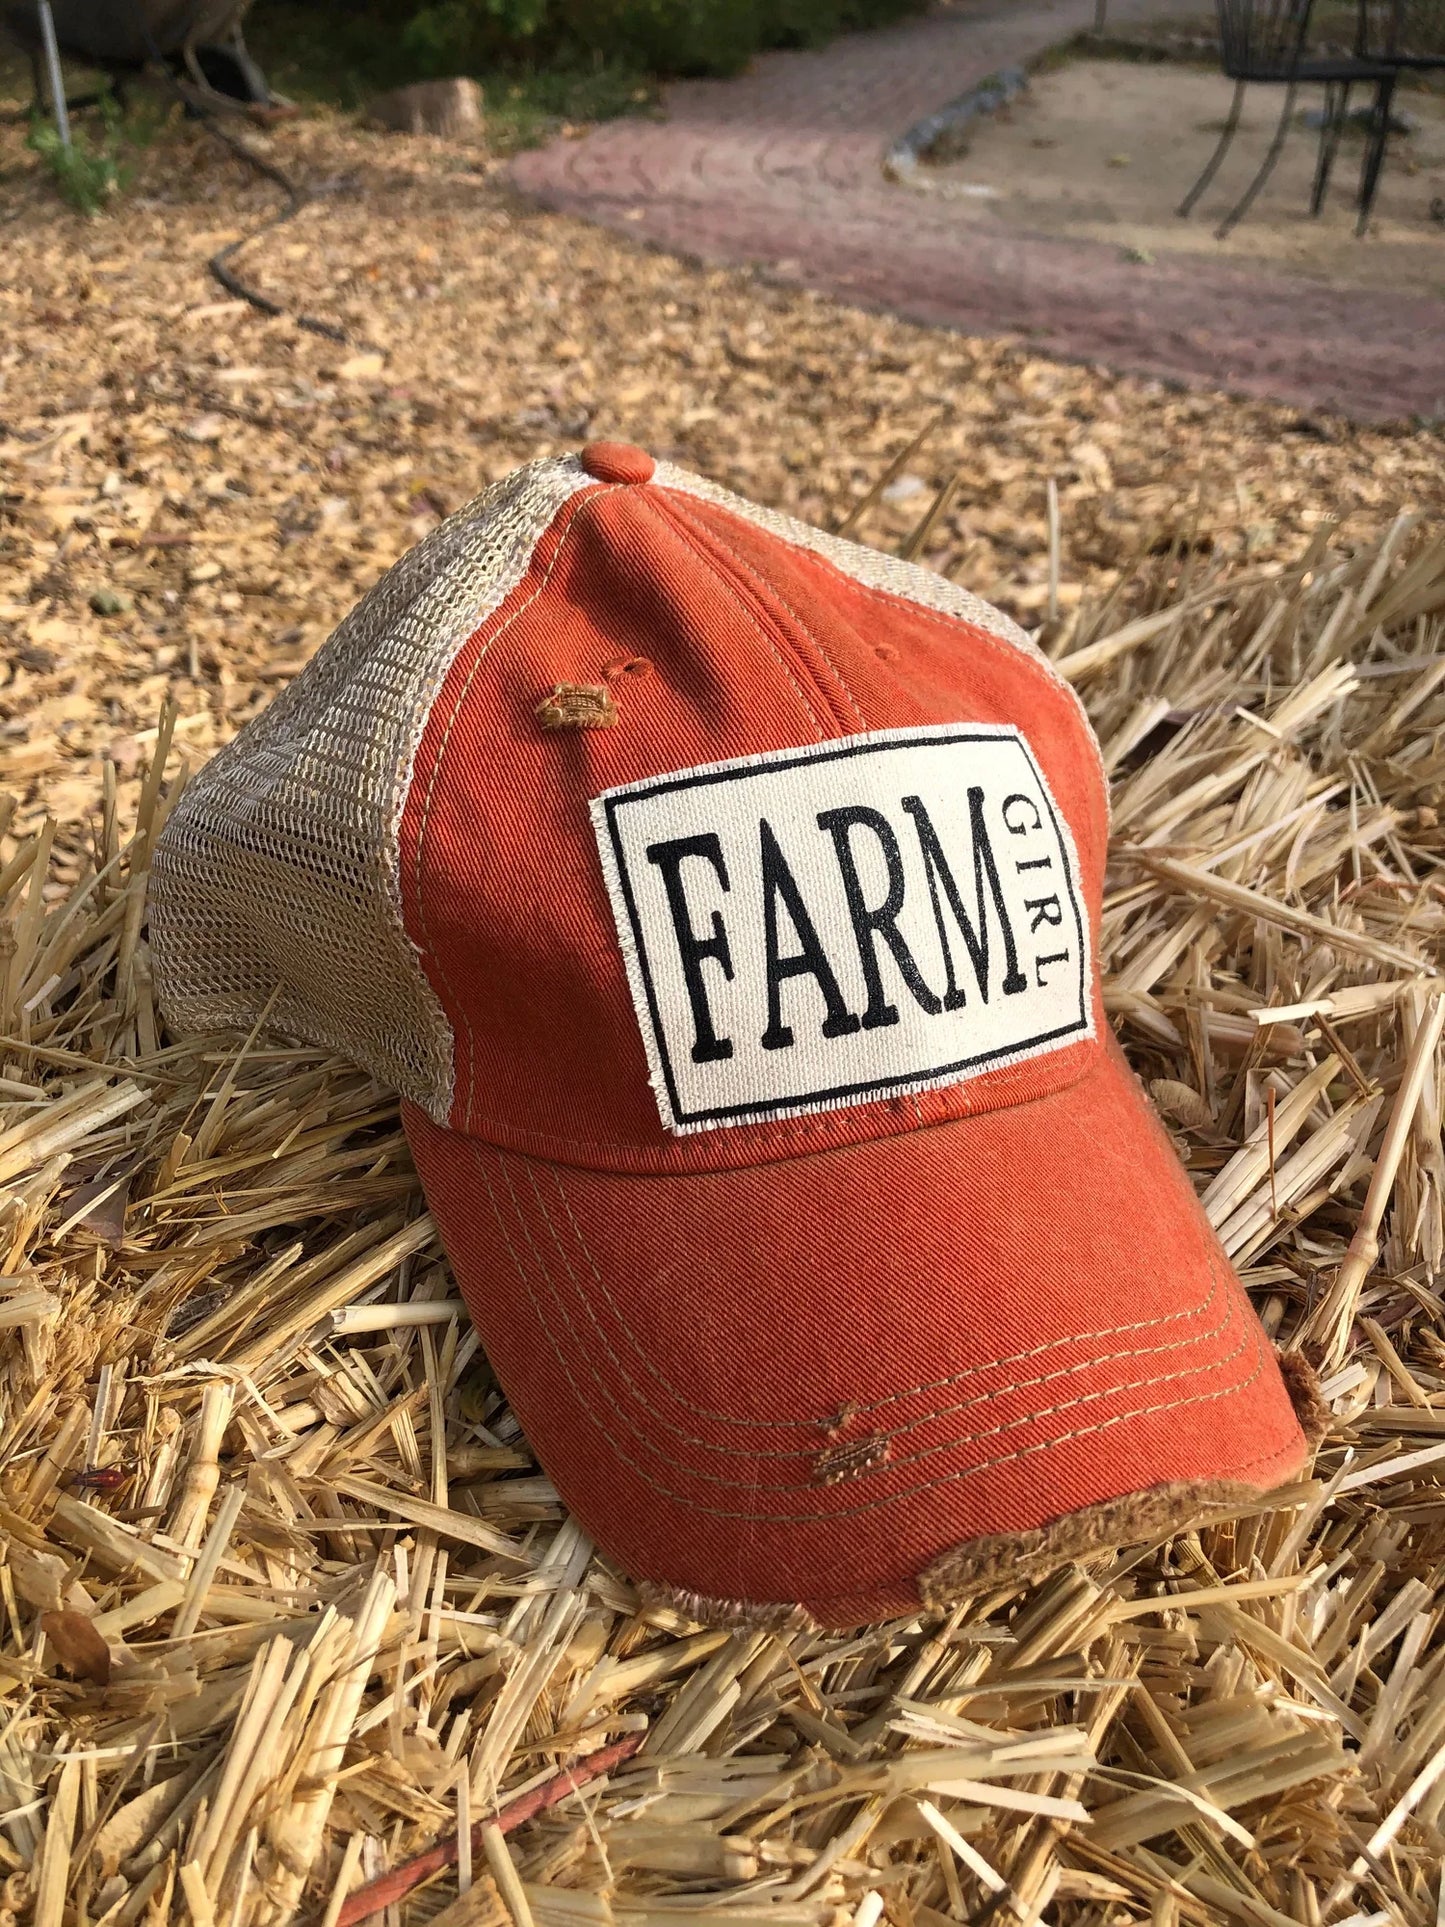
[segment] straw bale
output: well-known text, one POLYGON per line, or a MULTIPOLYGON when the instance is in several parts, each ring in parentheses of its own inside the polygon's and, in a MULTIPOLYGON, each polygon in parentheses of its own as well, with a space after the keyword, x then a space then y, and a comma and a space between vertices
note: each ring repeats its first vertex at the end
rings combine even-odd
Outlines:
POLYGON ((89 821, 10 827, 0 846, 7 937, 0 1075, 5 1294, 0 1330, 0 1676, 6 1868, 43 1924, 182 1920, 274 1927, 302 1912, 344 1927, 385 1902, 399 1927, 677 1927, 708 1912, 785 1927, 930 1923, 998 1909, 1018 1920, 1435 1921, 1445 1840, 1445 1341, 1441 1337, 1442 777, 1445 545, 1397 524, 1369 544, 1317 544, 1292 563, 1194 581, 1177 551, 1142 564, 1143 617, 1083 616, 1058 651, 1097 719, 1114 780, 1114 847, 1102 932, 1113 1018, 1276 1342, 1321 1368, 1321 1438, 1310 1477, 1233 1517, 995 1586, 940 1612, 836 1637, 803 1628, 707 1629, 634 1590, 567 1520, 476 1349, 410 1166, 392 1098, 347 1064, 263 1037, 172 1039, 147 1001, 146 856, 186 771, 172 707, 136 769, 133 814, 106 770, 89 821), (93 1199, 122 1199, 98 1234, 93 1199))

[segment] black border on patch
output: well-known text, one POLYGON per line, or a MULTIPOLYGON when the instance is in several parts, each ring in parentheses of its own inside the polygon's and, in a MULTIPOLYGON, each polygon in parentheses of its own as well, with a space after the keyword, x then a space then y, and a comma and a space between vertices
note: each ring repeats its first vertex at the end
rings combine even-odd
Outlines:
POLYGON ((632 933, 637 966, 646 994, 656 1048, 676 1126, 694 1127, 755 1119, 763 1121, 775 1112, 793 1113, 841 1105, 850 1098, 865 1101, 928 1085, 951 1075, 1089 1030, 1085 961, 1088 949, 1066 837, 1048 783, 1028 741, 1016 726, 1006 725, 983 729, 929 730, 926 734, 821 744, 789 756, 765 752, 738 765, 662 777, 602 798, 614 863, 632 933), (794 767, 948 743, 997 742, 1007 739, 1018 743, 1036 777, 1055 832, 1079 942, 1079 1020, 1010 1045, 901 1076, 687 1113, 681 1107, 641 925, 616 820, 621 807, 677 791, 774 774, 794 767))

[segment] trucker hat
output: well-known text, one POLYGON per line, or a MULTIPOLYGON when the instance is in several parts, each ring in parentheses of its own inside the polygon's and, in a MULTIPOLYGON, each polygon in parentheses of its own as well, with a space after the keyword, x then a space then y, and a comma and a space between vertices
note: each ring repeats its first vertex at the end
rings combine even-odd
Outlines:
POLYGON ((1014 623, 943 577, 764 510, 630 445, 602 443, 523 467, 441 525, 387 573, 275 702, 188 784, 154 851, 151 929, 162 1001, 180 1029, 270 1025, 349 1056, 396 1089, 427 1200, 494 1371, 559 1494, 606 1555, 700 1619, 844 1626, 928 1607, 1038 1562, 1158 1534, 1290 1479, 1309 1449, 1273 1350, 1105 1021, 1098 974, 1108 789, 1096 742, 1073 690, 1014 623))

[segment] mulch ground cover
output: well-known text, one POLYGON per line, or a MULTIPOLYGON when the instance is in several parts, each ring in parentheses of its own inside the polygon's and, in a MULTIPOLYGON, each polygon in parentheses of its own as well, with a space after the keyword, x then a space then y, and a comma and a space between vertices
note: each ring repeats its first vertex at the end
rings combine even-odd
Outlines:
POLYGON ((275 202, 198 131, 174 129, 147 154, 128 201, 94 224, 60 212, 13 129, 0 144, 0 584, 6 808, 0 840, 0 1910, 41 1927, 267 1927, 292 1919, 537 1927, 755 1927, 929 1927, 950 1920, 1433 1924, 1445 1847, 1445 1216, 1441 1130, 1445 581, 1439 434, 1359 429, 1040 361, 1026 346, 939 335, 648 253, 513 203, 485 154, 310 121, 275 132, 271 155, 329 191, 245 263, 279 301, 343 328, 341 344, 220 297, 203 263, 275 202), (467 1331, 387 1093, 344 1064, 270 1038, 173 1038, 154 1002, 144 916, 149 849, 187 774, 298 669, 361 590, 439 517, 518 461, 602 435, 633 438, 758 497, 944 567, 1030 624, 1091 706, 1114 785, 1115 850, 1102 937, 1109 1008, 1272 1335, 1319 1370, 1324 1431, 1310 1475, 1257 1507, 850 1636, 708 1629, 647 1605, 566 1516, 467 1331))
POLYGON ((236 264, 290 312, 274 320, 223 296, 204 263, 278 208, 279 195, 195 127, 171 128, 143 155, 128 199, 94 222, 63 209, 16 126, 0 128, 0 621, 10 677, 0 688, 0 778, 19 791, 25 826, 45 804, 64 818, 82 808, 108 751, 130 795, 163 696, 174 698, 184 752, 203 757, 304 661, 364 587, 435 521, 520 461, 600 436, 624 437, 824 526, 839 524, 919 430, 936 425, 857 530, 886 545, 905 538, 940 485, 952 486, 920 553, 1034 627, 1048 606, 1047 479, 1061 495, 1061 614, 1116 590, 1124 612, 1138 601, 1135 556, 1174 540, 1198 557, 1269 565, 1293 559, 1323 521, 1345 518, 1348 538, 1365 542, 1402 507, 1436 514, 1445 500, 1445 434, 1359 428, 1040 360, 1021 342, 980 342, 849 310, 733 272, 704 272, 516 203, 486 152, 306 121, 270 135, 268 156, 321 192, 300 218, 254 244, 236 264), (296 312, 342 328, 345 346, 297 327, 296 312))

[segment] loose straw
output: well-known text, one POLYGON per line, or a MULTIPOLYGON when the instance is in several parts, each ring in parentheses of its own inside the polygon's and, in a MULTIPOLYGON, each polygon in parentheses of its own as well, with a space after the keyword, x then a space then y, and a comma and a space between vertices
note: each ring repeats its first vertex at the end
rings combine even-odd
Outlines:
MULTIPOLYGON (((494 1864, 485 1839, 490 1829, 499 1839, 566 1798, 588 1782, 603 1777, 638 1751, 646 1734, 633 1733, 582 1758, 536 1788, 501 1807, 494 1817, 476 1822, 470 1833, 471 1852, 484 1854, 494 1864)), ((459 1856, 459 1839, 455 1834, 436 1847, 384 1875, 347 1897, 336 1918, 335 1927, 351 1927, 398 1902, 430 1876, 456 1863, 459 1856)))
POLYGON ((1445 992, 1431 993, 1400 1083, 1357 1228, 1333 1282, 1312 1316, 1301 1329, 1301 1341, 1321 1346, 1324 1370, 1333 1371, 1342 1364, 1349 1348, 1349 1336, 1363 1286, 1379 1254, 1379 1232, 1425 1084, 1445 1023, 1445 992))

